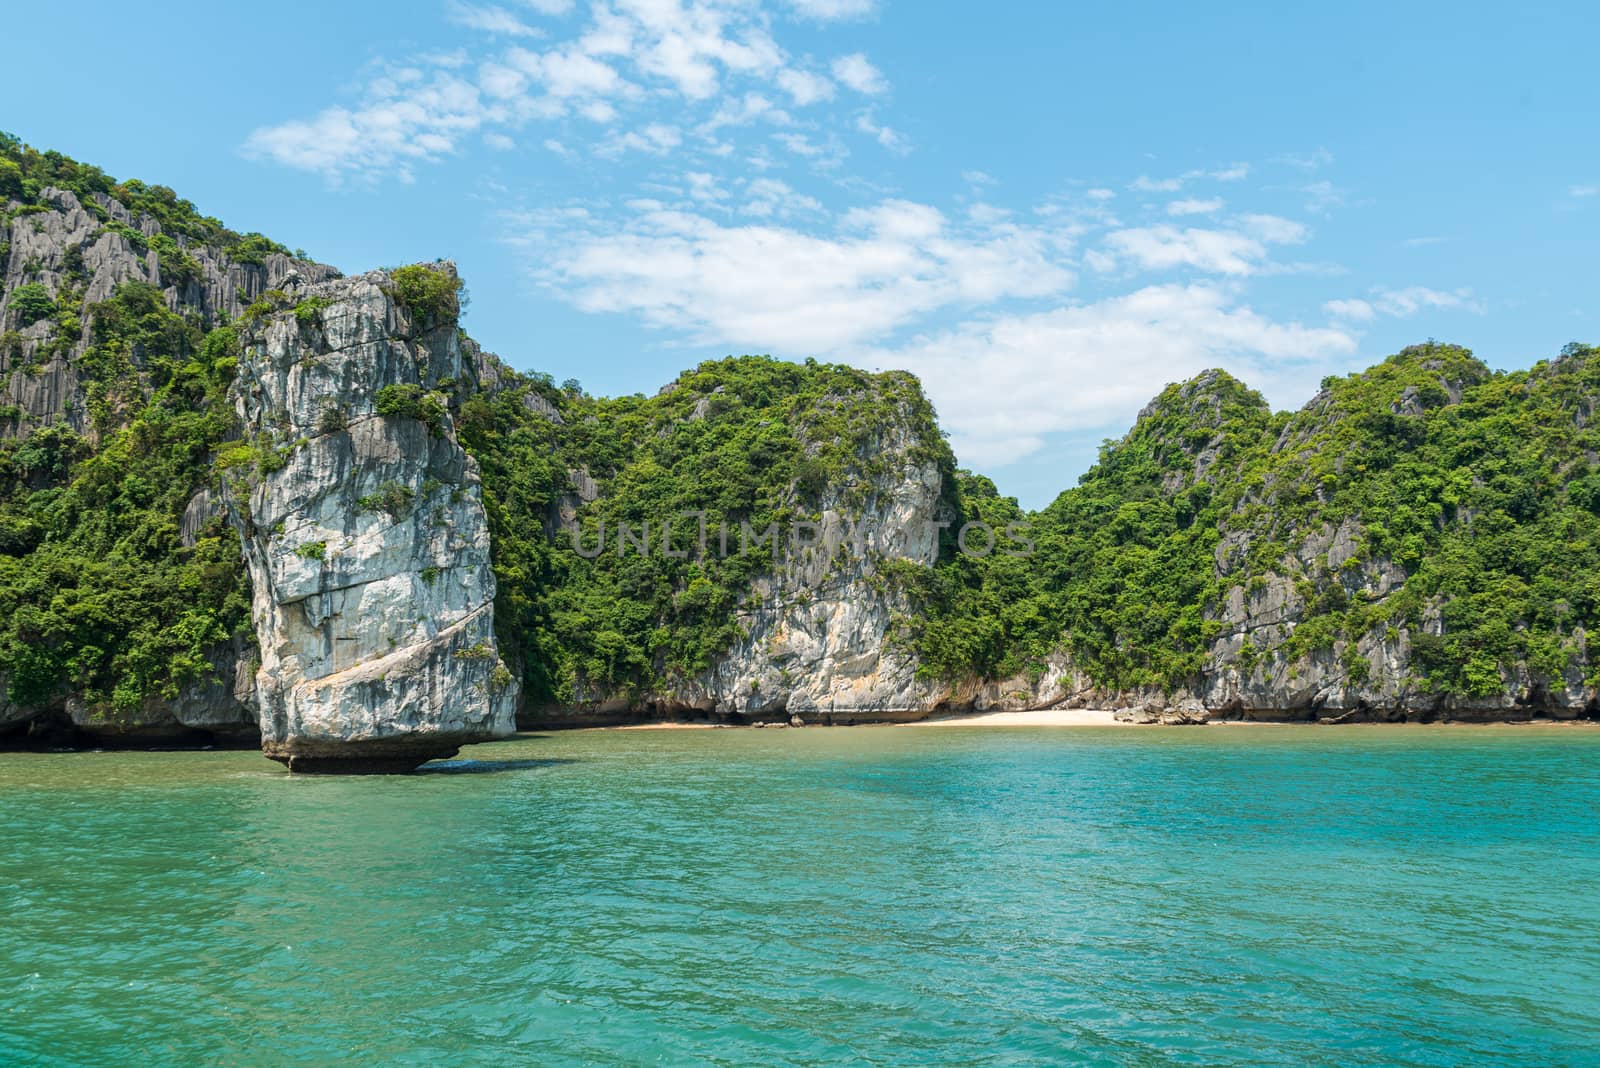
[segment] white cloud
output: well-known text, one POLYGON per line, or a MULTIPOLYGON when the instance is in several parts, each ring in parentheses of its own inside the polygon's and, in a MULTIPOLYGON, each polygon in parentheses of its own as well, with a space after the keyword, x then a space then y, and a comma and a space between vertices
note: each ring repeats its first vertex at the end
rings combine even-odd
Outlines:
POLYGON ((724 100, 709 119, 698 128, 703 135, 709 135, 724 127, 749 125, 759 121, 780 125, 790 125, 795 121, 788 111, 777 106, 771 99, 759 92, 747 92, 741 96, 724 100))
POLYGON ((1220 210, 1225 203, 1219 198, 1210 199, 1181 199, 1169 203, 1166 208, 1168 215, 1183 216, 1201 214, 1211 214, 1220 210))
POLYGON ((1323 308, 1330 316, 1357 321, 1369 321, 1375 318, 1377 312, 1369 301, 1353 298, 1349 299, 1331 300, 1324 303, 1323 308))
POLYGON ((856 126, 858 130, 876 139, 880 145, 891 152, 898 154, 907 154, 910 150, 910 143, 904 135, 889 127, 877 124, 871 111, 864 111, 857 116, 856 126))
POLYGON ((542 53, 516 47, 507 55, 508 61, 557 101, 579 98, 637 94, 639 90, 627 83, 618 71, 610 64, 580 51, 564 48, 542 53))
POLYGON ((1188 181, 1205 180, 1223 182, 1233 182, 1241 180, 1248 176, 1251 170, 1249 163, 1235 163, 1213 169, 1196 169, 1188 171, 1179 176, 1160 179, 1153 178, 1142 174, 1131 183, 1131 189, 1142 192, 1158 192, 1171 193, 1179 191, 1188 181))
POLYGON ((1230 182, 1242 180, 1248 176, 1251 171, 1249 163, 1235 163, 1228 166, 1210 171, 1197 171, 1191 172, 1185 177, 1196 178, 1208 178, 1215 181, 1230 182))
POLYGON ((1569 195, 1574 198, 1586 198, 1600 195, 1600 185, 1572 185, 1569 190, 1569 195))
POLYGON ((1164 384, 1218 365, 1251 382, 1316 381, 1324 361, 1354 352, 1356 339, 1345 330, 1273 322, 1239 302, 1229 290, 1207 285, 1149 287, 1105 300, 1032 314, 1002 316, 923 336, 901 347, 860 353, 856 360, 906 368, 921 376, 962 463, 979 467, 1015 462, 1040 446, 1048 433, 1123 425, 1164 384))
POLYGON ((864 54, 858 52, 835 59, 832 64, 832 71, 835 78, 850 88, 860 93, 871 95, 883 93, 888 89, 888 83, 882 74, 867 58, 864 54))
POLYGON ((504 8, 496 6, 478 6, 455 0, 447 7, 449 20, 467 28, 493 34, 503 34, 515 36, 533 36, 539 32, 526 24, 504 8))
POLYGON ((1141 175, 1131 184, 1131 188, 1144 192, 1175 192, 1182 188, 1183 182, 1182 178, 1153 179, 1147 176, 1141 175))
POLYGON ((638 130, 632 130, 613 136, 596 148, 596 153, 606 158, 618 158, 631 150, 653 155, 662 155, 677 147, 682 141, 681 132, 675 127, 665 124, 651 123, 638 130))
POLYGON ((729 194, 717 181, 714 175, 706 172, 690 172, 684 175, 689 187, 688 192, 692 199, 704 202, 714 202, 727 199, 729 194))
POLYGON ((516 148, 516 142, 511 137, 498 133, 491 132, 484 135, 483 139, 485 144, 491 148, 501 151, 510 150, 516 148))
POLYGON ((876 0, 787 0, 788 6, 801 15, 823 21, 857 18, 873 13, 876 7, 876 0))
POLYGON ((814 158, 822 155, 824 151, 822 147, 815 144, 804 134, 785 133, 774 134, 774 139, 794 154, 808 158, 814 158))
POLYGON ((1370 299, 1354 298, 1328 301, 1322 306, 1326 312, 1335 317, 1364 322, 1374 320, 1379 314, 1397 318, 1411 317, 1423 311, 1433 309, 1445 310, 1456 309, 1482 314, 1484 309, 1481 303, 1475 300, 1470 289, 1442 291, 1420 286, 1414 286, 1398 289, 1374 289, 1370 299))
MULTIPOLYGON (((1249 215, 1240 220, 1238 229, 1181 228, 1166 224, 1115 230, 1106 236, 1105 254, 1122 261, 1131 261, 1142 269, 1159 271, 1187 267, 1206 272, 1243 277, 1259 271, 1268 256, 1268 245, 1294 243, 1304 239, 1305 231, 1299 224, 1275 216, 1249 215)), ((1108 269, 1110 265, 1105 259, 1094 262, 1097 269, 1108 269)))
MULTIPOLYGON (((981 306, 1000 300, 1042 298, 1063 292, 1073 283, 1060 234, 1008 223, 990 225, 956 224, 932 207, 901 200, 886 200, 836 216, 829 230, 816 232, 769 224, 726 225, 704 215, 647 202, 620 229, 594 220, 530 218, 515 240, 538 251, 541 281, 586 311, 632 314, 655 326, 682 331, 704 342, 799 354, 831 352, 870 341, 939 309, 981 306)), ((755 215, 777 215, 820 207, 778 182, 748 188, 755 215)))
POLYGON ((255 131, 246 142, 245 152, 257 156, 270 157, 303 169, 333 173, 346 169, 387 169, 405 177, 413 160, 436 158, 452 150, 456 138, 483 125, 484 103, 478 88, 449 70, 437 70, 430 76, 381 79, 373 84, 373 95, 365 105, 357 109, 329 108, 311 120, 299 120, 255 131))
POLYGON ((1484 309, 1473 298, 1470 290, 1462 289, 1451 292, 1441 291, 1419 286, 1379 291, 1375 303, 1379 311, 1397 317, 1408 317, 1427 309, 1461 309, 1481 314, 1484 309))
POLYGON ((1334 162, 1334 156, 1324 147, 1319 147, 1312 152, 1296 154, 1285 154, 1274 158, 1271 162, 1289 166, 1308 171, 1319 169, 1334 162))
MULTIPOLYGON (((784 124, 795 121, 762 92, 780 91, 799 108, 820 108, 837 95, 835 80, 861 93, 881 93, 888 87, 881 74, 861 52, 832 62, 833 79, 791 58, 773 36, 774 18, 758 0, 614 0, 592 3, 587 18, 564 39, 546 45, 529 40, 542 34, 504 6, 452 0, 446 17, 490 37, 482 47, 388 65, 366 79, 358 101, 253 131, 242 146, 246 155, 321 173, 336 181, 347 175, 409 177, 413 165, 454 152, 463 133, 482 130, 508 137, 531 122, 554 122, 579 118, 603 124, 625 123, 635 128, 607 139, 587 139, 603 157, 628 149, 660 151, 663 142, 650 131, 668 125, 696 130, 696 150, 727 156, 731 148, 710 135, 716 128, 759 120, 784 124), (498 42, 509 35, 522 43, 498 42)), ((905 137, 871 115, 825 115, 832 128, 852 128, 896 152, 906 149, 905 137)), ((874 5, 856 0, 796 0, 795 12, 819 20, 869 14, 874 5)), ((542 15, 561 15, 573 7, 569 0, 538 0, 527 5, 542 15)))
POLYGON ((1083 255, 1083 263, 1095 272, 1104 274, 1115 271, 1118 267, 1118 261, 1115 255, 1096 249, 1087 249, 1083 255))
POLYGON ((776 82, 779 88, 787 92, 797 105, 804 107, 814 103, 832 99, 835 93, 835 87, 832 81, 815 73, 795 68, 786 68, 777 75, 776 82))
POLYGON ((747 200, 740 210, 742 214, 763 218, 777 216, 781 217, 822 212, 822 204, 814 198, 797 192, 786 183, 775 179, 759 178, 748 182, 745 192, 747 200))
POLYGON ((1306 210, 1316 214, 1326 214, 1333 208, 1344 203, 1344 193, 1333 183, 1326 180, 1320 180, 1301 187, 1300 191, 1306 195, 1306 210))
MULTIPOLYGON (((1329 320, 1316 325, 1270 317, 1250 306, 1247 280, 1279 270, 1271 253, 1311 237, 1303 223, 1274 214, 1243 212, 1223 216, 1221 203, 1203 205, 1216 224, 1187 227, 1166 222, 1166 203, 1146 207, 1143 225, 1123 225, 1104 212, 1108 191, 1051 197, 1033 210, 973 197, 960 215, 903 199, 879 199, 840 213, 773 176, 720 180, 709 170, 691 170, 677 187, 677 198, 636 202, 621 218, 579 209, 525 216, 514 233, 539 284, 585 312, 618 314, 665 332, 673 341, 716 349, 838 359, 868 368, 905 367, 922 377, 963 462, 981 467, 1018 461, 1058 432, 1122 428, 1162 384, 1218 365, 1293 401, 1352 353, 1365 321, 1464 296, 1404 288, 1326 305, 1329 320), (1103 272, 1094 284, 1115 287, 1119 272, 1201 271, 1222 278, 1156 285, 1150 276, 1078 303, 1069 299, 1081 269, 1103 272)), ((798 131, 782 131, 800 151, 816 147, 798 131)), ((969 186, 987 186, 987 174, 964 174, 969 186)))
POLYGON ((1303 242, 1308 235, 1308 230, 1303 224, 1277 216, 1268 214, 1246 214, 1238 220, 1245 230, 1265 242, 1273 244, 1297 244, 1303 242))
POLYGON ((631 8, 644 33, 636 43, 633 61, 643 73, 668 82, 689 102, 712 98, 720 89, 723 74, 774 76, 783 70, 783 55, 764 28, 758 25, 730 26, 730 12, 704 3, 684 8, 657 0, 624 0, 623 9, 631 8))

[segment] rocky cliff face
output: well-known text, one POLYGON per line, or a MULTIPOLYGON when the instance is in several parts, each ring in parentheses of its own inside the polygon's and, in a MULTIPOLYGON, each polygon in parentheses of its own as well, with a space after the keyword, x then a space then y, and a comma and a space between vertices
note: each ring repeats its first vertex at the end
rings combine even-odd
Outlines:
POLYGON ((848 495, 845 485, 830 485, 824 492, 813 547, 795 548, 775 571, 756 580, 738 620, 742 636, 689 690, 703 709, 755 721, 798 716, 811 723, 920 718, 941 701, 941 687, 917 677, 918 662, 910 650, 892 640, 897 620, 910 610, 903 596, 883 576, 884 565, 897 560, 931 567, 939 553, 939 521, 950 517, 939 463, 915 457, 914 429, 891 423, 868 447, 885 468, 884 474, 867 481, 864 495, 848 495))
POLYGON ((0 422, 0 437, 24 437, 35 427, 63 422, 79 433, 94 438, 83 387, 80 362, 91 340, 89 308, 109 298, 119 285, 133 280, 159 288, 170 309, 212 326, 233 317, 292 274, 310 283, 338 276, 337 270, 274 251, 256 254, 254 263, 237 260, 225 249, 167 233, 152 215, 136 214, 105 192, 87 195, 88 204, 71 191, 47 187, 39 196, 38 210, 0 219, 0 247, 8 247, 0 299, 0 408, 12 414, 0 422), (25 323, 15 298, 24 285, 40 285, 61 310, 25 323), (166 239, 178 252, 167 256, 168 271, 150 242, 166 239))
POLYGON ((1587 652, 1583 627, 1573 630, 1574 654, 1560 673, 1541 672, 1525 662, 1506 665, 1487 692, 1468 694, 1442 692, 1429 684, 1415 658, 1416 635, 1441 639, 1443 596, 1428 597, 1416 622, 1342 634, 1303 652, 1290 645, 1296 630, 1319 617, 1317 598, 1336 588, 1341 597, 1380 607, 1403 588, 1407 575, 1390 559, 1360 559, 1362 524, 1347 518, 1336 528, 1322 527, 1311 532, 1269 572, 1250 578, 1249 586, 1233 586, 1209 615, 1224 628, 1208 652, 1206 676, 1187 697, 1219 715, 1266 721, 1525 720, 1535 718, 1575 719, 1591 715, 1596 691, 1585 683, 1587 652))
POLYGON ((134 712, 114 714, 84 698, 81 693, 68 693, 53 701, 27 702, 10 700, 11 675, 0 671, 0 736, 36 733, 42 741, 77 738, 94 745, 185 744, 254 744, 258 735, 253 665, 256 658, 254 645, 241 639, 210 647, 208 669, 200 677, 178 684, 172 696, 149 695, 134 712))
POLYGON ((652 715, 694 713, 740 722, 787 721, 797 716, 805 722, 846 723, 917 719, 947 700, 947 686, 918 677, 918 660, 909 648, 893 640, 897 623, 912 609, 902 592, 884 576, 885 568, 897 561, 930 567, 939 556, 939 522, 950 517, 939 463, 917 458, 914 431, 905 425, 886 425, 869 446, 871 457, 884 471, 855 488, 841 481, 825 488, 812 528, 780 530, 776 565, 755 577, 735 617, 739 637, 715 656, 711 667, 690 679, 656 688, 641 698, 579 701, 577 713, 634 710, 652 715))
MULTIPOLYGON (((928 567, 939 555, 941 521, 950 521, 948 453, 913 379, 747 358, 705 364, 646 401, 612 403, 552 391, 528 392, 491 368, 485 379, 518 391, 503 407, 497 437, 477 439, 489 458, 491 496, 509 498, 507 482, 530 465, 526 458, 508 464, 497 443, 527 435, 504 424, 541 428, 552 479, 543 513, 521 527, 545 527, 536 550, 547 558, 537 587, 525 562, 512 573, 522 600, 548 602, 525 626, 557 639, 529 652, 546 660, 529 677, 554 680, 561 692, 532 693, 520 719, 525 726, 593 723, 668 716, 754 721, 846 722, 920 717, 941 700, 945 688, 919 677, 916 657, 896 636, 912 607, 893 577, 896 566, 928 567), (622 541, 621 525, 635 538, 649 525, 649 553, 622 541), (588 539, 593 561, 579 561, 574 538, 588 539), (666 524, 676 524, 675 560, 664 540, 666 524), (585 612, 589 622, 567 634, 562 629, 585 612), (662 510, 669 499, 686 511, 662 510)), ((502 538, 501 554, 521 556, 514 530, 502 538)))
POLYGON ((334 269, 295 258, 260 235, 237 235, 162 188, 114 180, 88 165, 2 142, 0 145, 0 471, 19 484, 0 487, 0 596, 22 616, 0 657, 0 731, 130 742, 260 737, 266 754, 300 769, 367 770, 406 767, 509 730, 516 689, 496 655, 488 539, 476 467, 455 441, 451 408, 476 382, 475 346, 465 359, 455 325, 454 268, 411 268, 408 304, 399 272, 342 281, 334 269), (203 648, 102 634, 96 612, 41 613, 60 583, 31 588, 6 556, 38 552, 40 569, 110 548, 120 587, 70 591, 72 597, 119 599, 118 614, 151 598, 138 590, 169 575, 215 587, 195 615, 163 624, 196 633, 232 629, 213 607, 247 564, 255 635, 240 630, 203 648), (38 503, 65 489, 78 510, 111 506, 141 518, 108 531, 46 516, 38 503), (150 486, 156 465, 140 463, 144 449, 174 449, 199 459, 177 465, 189 486, 150 486), (28 652, 41 628, 69 632, 63 647, 28 652), (244 561, 219 549, 229 521, 238 529, 244 561), (150 653, 184 659, 143 665, 150 653))
POLYGON ((1217 714, 1267 720, 1375 721, 1572 719, 1595 715, 1584 613, 1563 602, 1575 593, 1562 556, 1579 529, 1593 522, 1593 510, 1575 502, 1574 482, 1588 468, 1579 417, 1595 387, 1589 352, 1499 379, 1457 347, 1418 346, 1361 375, 1331 382, 1300 411, 1287 417, 1265 453, 1259 489, 1241 495, 1222 519, 1213 560, 1221 592, 1205 613, 1218 631, 1191 695, 1217 714), (1293 496, 1301 503, 1290 515, 1274 519, 1262 498, 1293 496), (1530 469, 1533 456, 1552 464, 1542 476, 1530 469))
MULTIPOLYGON (((464 365, 454 316, 407 306, 396 298, 396 276, 376 272, 355 278, 294 287, 281 307, 245 326, 234 397, 253 452, 254 472, 229 478, 228 510, 241 535, 252 584, 252 614, 261 652, 256 681, 263 751, 297 770, 384 770, 408 767, 512 731, 517 689, 498 656, 493 615, 495 585, 477 467, 457 443, 447 391, 469 388, 476 371, 464 365)), ((442 275, 455 283, 454 268, 407 268, 442 275)))
MULTIPOLYGON (((151 213, 131 209, 119 198, 102 191, 77 193, 47 185, 19 200, 0 197, 0 371, 0 444, 19 443, 25 456, 34 433, 70 431, 62 451, 92 452, 120 423, 91 417, 90 390, 94 377, 85 360, 105 332, 97 333, 97 309, 128 283, 148 284, 172 313, 201 330, 221 324, 291 276, 315 282, 339 276, 333 268, 295 258, 264 241, 245 243, 210 220, 197 227, 227 237, 226 245, 167 228, 151 213)), ((214 643, 203 654, 209 668, 170 687, 154 687, 133 705, 114 709, 74 688, 24 699, 12 699, 11 673, 0 665, 0 731, 68 733, 99 743, 175 740, 238 740, 256 732, 253 674, 256 657, 253 644, 240 635, 214 643)), ((199 485, 183 525, 182 548, 190 551, 219 512, 199 485)), ((152 365, 161 354, 134 345, 128 352, 132 395, 146 399, 154 390, 152 365)), ((34 473, 29 483, 45 489, 50 480, 34 473)))

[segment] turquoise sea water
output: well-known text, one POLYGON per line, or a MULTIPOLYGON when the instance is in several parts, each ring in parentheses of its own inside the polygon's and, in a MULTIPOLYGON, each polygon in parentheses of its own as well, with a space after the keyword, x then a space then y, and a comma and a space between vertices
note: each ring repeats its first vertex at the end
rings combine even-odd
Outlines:
POLYGON ((407 778, 293 778, 253 753, 0 754, 0 1057, 4 1065, 505 1064, 1597 1064, 1600 1054, 1600 731, 1580 728, 1239 728, 1182 730, 881 728, 787 731, 586 732, 532 737, 466 751, 464 760, 407 778))

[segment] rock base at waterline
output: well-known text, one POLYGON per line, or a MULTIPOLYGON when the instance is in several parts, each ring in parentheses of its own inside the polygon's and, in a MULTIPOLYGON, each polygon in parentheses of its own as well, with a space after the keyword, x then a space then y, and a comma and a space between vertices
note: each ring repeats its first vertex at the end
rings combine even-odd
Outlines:
POLYGON ((388 739, 321 746, 310 744, 263 747, 263 754, 295 773, 361 775, 410 773, 429 761, 448 759, 457 755, 463 745, 482 741, 482 737, 439 734, 404 740, 388 739))

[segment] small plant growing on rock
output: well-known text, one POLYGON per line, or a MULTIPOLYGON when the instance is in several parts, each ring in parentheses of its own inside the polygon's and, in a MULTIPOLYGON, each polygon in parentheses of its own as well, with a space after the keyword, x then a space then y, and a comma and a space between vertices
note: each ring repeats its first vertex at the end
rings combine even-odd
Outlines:
POLYGON ((319 541, 299 546, 294 551, 295 555, 303 559, 325 562, 327 553, 327 541, 319 541))
POLYGON ((414 497, 413 490, 398 482, 387 482, 381 486, 377 492, 361 497, 358 501, 358 507, 365 511, 385 511, 396 519, 409 507, 414 497))
POLYGON ((302 326, 311 325, 319 319, 321 312, 333 303, 327 298, 320 296, 312 296, 301 301, 294 307, 294 313, 297 320, 302 326))
POLYGON ((323 407, 319 414, 317 428, 319 434, 330 434, 342 432, 348 428, 348 419, 344 410, 335 402, 330 402, 323 407))
POLYGON ((46 287, 38 283, 30 283, 17 287, 12 296, 10 306, 19 326, 26 327, 55 313, 56 307, 55 301, 46 287))
POLYGON ((148 239, 150 248, 156 251, 161 276, 163 283, 182 287, 200 278, 203 272, 199 262, 186 251, 171 237, 165 234, 158 234, 148 239))
POLYGON ((253 463, 255 458, 255 449, 249 442, 238 442, 230 444, 218 451, 215 461, 216 468, 222 470, 249 465, 253 463))
POLYGON ((248 325, 265 316, 269 315, 280 308, 288 306, 290 302, 290 296, 282 290, 274 289, 265 291, 259 300, 244 309, 239 318, 240 325, 248 325))
POLYGON ((390 272, 393 285, 388 290, 389 295, 408 308, 420 320, 432 324, 457 314, 461 306, 460 293, 463 283, 455 273, 442 265, 415 264, 397 268, 390 272))
POLYGON ((381 416, 411 418, 423 422, 436 433, 440 430, 447 410, 447 402, 442 394, 426 391, 420 385, 413 383, 403 383, 384 387, 377 392, 374 402, 375 411, 381 416))
POLYGON ((142 232, 126 224, 112 220, 104 224, 98 234, 112 233, 123 237, 135 253, 142 255, 148 250, 148 240, 142 232))

